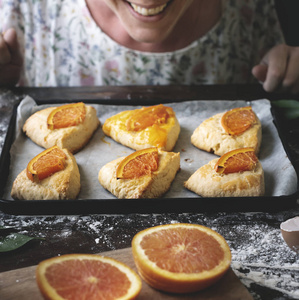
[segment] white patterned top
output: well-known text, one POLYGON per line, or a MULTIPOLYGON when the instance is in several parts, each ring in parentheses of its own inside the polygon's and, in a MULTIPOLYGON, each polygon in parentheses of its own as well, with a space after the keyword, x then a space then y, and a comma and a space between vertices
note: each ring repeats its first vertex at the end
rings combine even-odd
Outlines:
POLYGON ((92 18, 84 0, 0 0, 0 29, 1 33, 12 26, 17 30, 20 43, 24 52, 25 63, 21 80, 19 86, 57 86, 112 85, 151 85, 184 84, 188 85, 255 82, 250 70, 261 58, 265 51, 277 44, 284 42, 283 36, 278 20, 273 0, 222 0, 223 10, 221 19, 206 35, 184 48, 174 52, 156 53, 151 53, 132 50, 118 44, 104 33, 96 24, 92 18))

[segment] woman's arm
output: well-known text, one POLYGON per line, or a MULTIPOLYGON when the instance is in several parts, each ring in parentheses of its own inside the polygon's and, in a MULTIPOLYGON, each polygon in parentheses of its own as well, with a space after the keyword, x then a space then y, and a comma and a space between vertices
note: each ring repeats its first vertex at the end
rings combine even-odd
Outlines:
POLYGON ((0 86, 10 86, 14 85, 18 82, 20 77, 23 60, 20 50, 19 44, 17 38, 16 31, 11 28, 4 33, 0 35, 0 86))

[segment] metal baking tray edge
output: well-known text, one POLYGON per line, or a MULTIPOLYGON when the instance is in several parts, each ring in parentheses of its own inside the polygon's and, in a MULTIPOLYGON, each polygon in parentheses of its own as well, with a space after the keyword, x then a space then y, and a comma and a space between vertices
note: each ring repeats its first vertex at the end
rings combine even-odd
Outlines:
MULTIPOLYGON (((10 161, 10 148, 14 140, 14 134, 17 111, 17 104, 12 113, 10 122, 0 159, 0 210, 5 213, 15 215, 74 215, 97 214, 123 214, 140 213, 144 214, 155 213, 182 213, 225 212, 269 212, 282 211, 295 208, 299 197, 299 149, 293 149, 290 145, 293 140, 298 138, 297 134, 292 135, 292 129, 275 106, 271 105, 271 112, 273 117, 273 121, 276 127, 284 148, 295 170, 297 177, 297 190, 294 194, 277 196, 247 197, 229 197, 209 198, 205 197, 183 198, 166 198, 144 199, 96 199, 74 200, 29 200, 25 201, 9 200, 2 199, 2 197, 9 171, 10 161)), ((109 100, 103 99, 95 100, 83 99, 85 103, 105 104, 134 105, 141 104, 130 100, 109 100)), ((53 100, 55 101, 37 101, 37 104, 54 103, 65 103, 69 101, 53 100)), ((154 100, 143 104, 153 105, 162 102, 154 100)))

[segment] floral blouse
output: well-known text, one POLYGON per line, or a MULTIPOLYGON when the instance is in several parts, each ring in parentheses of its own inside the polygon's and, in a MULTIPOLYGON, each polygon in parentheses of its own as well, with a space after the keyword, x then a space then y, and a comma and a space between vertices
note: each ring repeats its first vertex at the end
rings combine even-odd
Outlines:
POLYGON ((138 51, 127 48, 118 44, 104 33, 96 24, 92 18, 84 0, 0 0, 0 32, 4 32, 7 28, 14 27, 17 31, 21 46, 24 53, 24 68, 20 86, 57 86, 112 85, 152 85, 185 84, 191 85, 253 82, 255 78, 251 74, 251 68, 260 61, 264 53, 270 48, 277 44, 284 42, 282 33, 278 20, 273 0, 222 0, 222 18, 206 35, 184 48, 173 52, 157 53, 151 53, 138 51))

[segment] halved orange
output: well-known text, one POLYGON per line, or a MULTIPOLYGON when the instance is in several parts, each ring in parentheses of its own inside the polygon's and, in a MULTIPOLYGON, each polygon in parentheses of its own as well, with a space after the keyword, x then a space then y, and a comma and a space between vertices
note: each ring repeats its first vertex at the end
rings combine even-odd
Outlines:
POLYGON ((60 300, 69 299, 86 299, 90 300, 103 299, 107 300, 118 299, 135 299, 140 292, 142 284, 138 275, 129 267, 121 262, 111 258, 98 255, 88 254, 68 254, 45 260, 38 264, 36 271, 36 278, 38 286, 45 299, 60 300))
POLYGON ((139 131, 146 128, 154 125, 154 124, 158 125, 165 124, 170 116, 174 116, 173 108, 162 105, 164 104, 159 104, 161 105, 152 106, 134 110, 129 119, 128 117, 127 124, 127 130, 130 131, 139 131))
POLYGON ((144 175, 148 175, 157 170, 159 165, 158 149, 154 147, 152 148, 148 148, 136 151, 124 158, 120 163, 117 168, 116 175, 118 179, 131 179, 140 177, 144 175))
POLYGON ((86 114, 86 111, 85 104, 81 102, 77 103, 75 103, 63 105, 56 108, 50 113, 47 119, 47 124, 49 129, 53 130, 54 129, 67 128, 65 127, 75 126, 83 122, 85 118, 86 114))
POLYGON ((221 156, 217 162, 214 167, 217 173, 224 174, 234 173, 253 170, 252 169, 256 166, 258 159, 256 156, 253 148, 247 147, 249 148, 242 148, 233 150, 228 152, 222 156, 221 156))
POLYGON ((59 171, 64 169, 66 165, 66 161, 67 157, 63 150, 57 147, 58 146, 54 146, 45 150, 36 156, 28 163, 26 171, 27 176, 31 181, 36 182, 46 178, 55 173, 59 171))
POLYGON ((201 225, 179 223, 156 226, 139 232, 133 237, 132 244, 133 257, 140 276, 151 286, 156 289, 168 292, 177 293, 186 293, 198 291, 206 288, 212 285, 222 277, 230 267, 231 259, 231 254, 229 246, 223 237, 212 229, 201 225))
POLYGON ((247 107, 235 108, 226 112, 222 117, 221 120, 221 124, 224 129, 228 134, 233 135, 237 135, 241 134, 251 127, 254 122, 256 121, 256 117, 250 106, 247 107))

